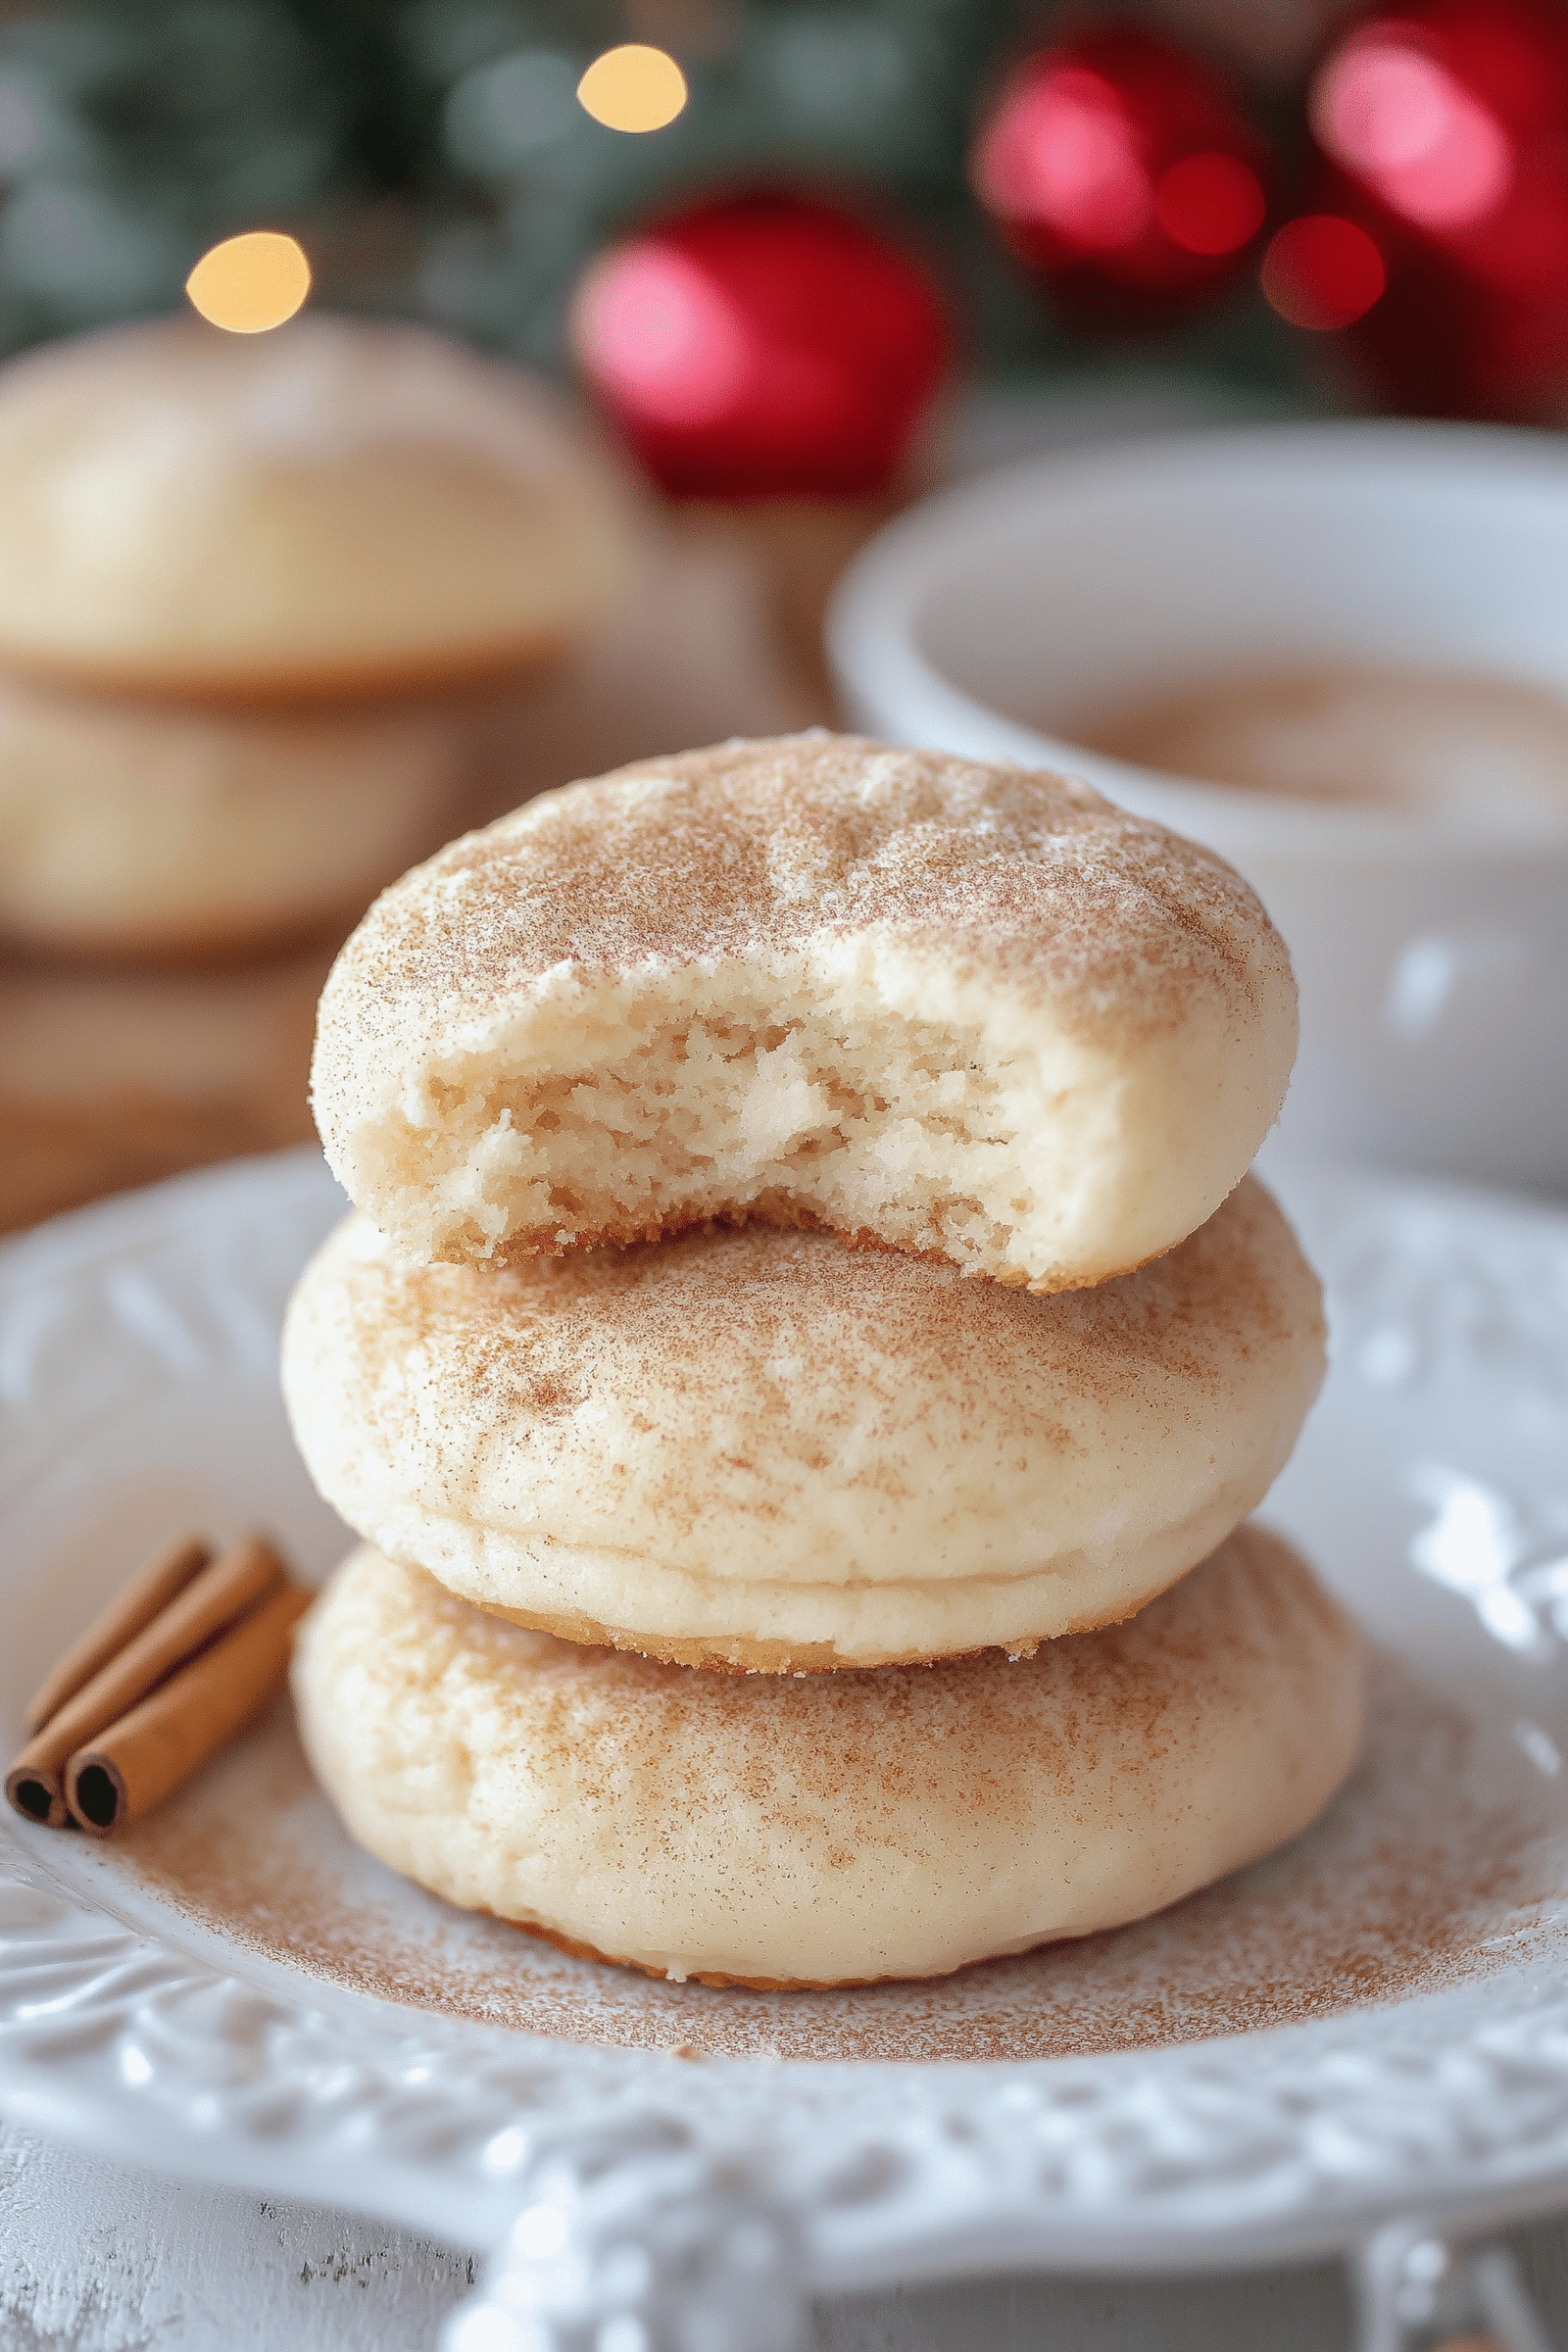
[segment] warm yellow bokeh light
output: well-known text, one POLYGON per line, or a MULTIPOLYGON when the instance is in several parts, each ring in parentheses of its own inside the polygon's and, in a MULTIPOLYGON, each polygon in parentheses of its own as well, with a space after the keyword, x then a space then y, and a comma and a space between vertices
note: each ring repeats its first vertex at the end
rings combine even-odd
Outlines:
POLYGON ((618 46, 601 55, 585 72, 577 87, 577 98, 587 113, 604 125, 622 132, 647 132, 662 127, 677 117, 687 103, 688 89, 683 74, 673 58, 657 47, 634 43, 618 46))
POLYGON ((185 292, 198 313, 215 325, 235 333, 260 333, 279 325, 300 310, 311 287, 311 271, 305 253, 293 237, 270 231, 255 231, 229 238, 207 251, 186 278, 185 292))

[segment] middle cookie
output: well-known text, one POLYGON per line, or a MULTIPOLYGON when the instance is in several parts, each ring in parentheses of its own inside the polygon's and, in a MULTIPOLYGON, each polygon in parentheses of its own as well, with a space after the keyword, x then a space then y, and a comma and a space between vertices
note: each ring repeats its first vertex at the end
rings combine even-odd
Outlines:
POLYGON ((1034 1642, 1127 1617, 1206 1555, 1258 1501, 1286 1460, 1324 1370, 1320 1289, 1270 1195, 1249 1178, 1204 1226, 1161 1259, 1091 1291, 1035 1296, 898 1252, 851 1250, 833 1237, 757 1225, 493 1267, 405 1266, 363 1214, 338 1227, 300 1280, 284 1329, 283 1383, 296 1437, 318 1489, 363 1538, 474 1601, 567 1640, 631 1648, 670 1661, 780 1672, 875 1665, 1034 1642))

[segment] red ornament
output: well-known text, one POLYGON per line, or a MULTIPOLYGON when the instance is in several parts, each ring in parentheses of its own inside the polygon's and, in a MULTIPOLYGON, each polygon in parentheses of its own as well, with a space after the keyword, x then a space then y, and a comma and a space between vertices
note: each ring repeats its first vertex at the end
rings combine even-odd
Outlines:
POLYGON ((1266 154, 1217 74, 1170 42, 1131 27, 1114 27, 1040 51, 1014 73, 980 134, 971 157, 972 184, 1005 244, 1072 309, 1102 317, 1165 315, 1205 299, 1236 277, 1266 214, 1266 154))
POLYGON ((930 284, 908 261, 856 219, 814 201, 762 193, 709 203, 667 220, 602 257, 585 276, 572 307, 571 332, 576 357, 595 389, 650 470, 672 495, 726 499, 798 495, 863 497, 888 487, 941 372, 948 343, 943 314, 930 284))
MULTIPOLYGON (((1558 411, 1568 386, 1568 15, 1557 0, 1417 0, 1417 4, 1366 17, 1331 50, 1311 84, 1310 122, 1322 164, 1310 193, 1311 212, 1372 245, 1385 283, 1354 311, 1348 337, 1388 404, 1415 413, 1524 419, 1558 411)), ((1292 298, 1308 309, 1325 293, 1321 270, 1279 267, 1275 242, 1265 263, 1264 289, 1289 318, 1292 298)), ((1332 316, 1302 323, 1344 324, 1332 316)))

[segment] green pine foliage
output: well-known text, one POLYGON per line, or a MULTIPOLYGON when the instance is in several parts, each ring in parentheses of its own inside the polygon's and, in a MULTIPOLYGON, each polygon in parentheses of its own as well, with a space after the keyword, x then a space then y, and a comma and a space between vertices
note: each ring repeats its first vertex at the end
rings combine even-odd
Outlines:
MULTIPOLYGON (((562 365, 565 301, 588 259, 618 233, 669 207, 737 185, 786 184, 854 203, 923 254, 948 287, 962 343, 992 370, 1078 368, 1094 360, 999 250, 967 192, 966 156, 987 93, 1018 44, 1050 25, 1052 0, 37 0, 0 22, 0 350, 177 306, 190 266, 217 239, 255 225, 289 229, 308 249, 321 303, 418 316, 545 368, 562 365), (580 72, 605 47, 628 39, 652 40, 676 55, 691 85, 688 108, 661 132, 627 137, 594 122, 574 100, 580 72)), ((1242 375, 1278 372, 1279 342, 1253 303, 1166 333, 1156 356, 1242 375)))
POLYGON ((839 191, 986 264, 963 186, 963 159, 980 84, 1012 28, 1010 0, 854 0, 808 6, 689 0, 86 0, 11 15, 0 34, 0 347, 170 308, 190 267, 212 241, 253 225, 288 228, 308 246, 323 300, 418 314, 539 362, 560 358, 563 300, 588 256, 647 214, 706 190, 765 179, 839 191), (630 138, 597 125, 575 103, 576 78, 601 49, 630 37, 654 40, 679 57, 692 88, 689 108, 662 132, 630 138))

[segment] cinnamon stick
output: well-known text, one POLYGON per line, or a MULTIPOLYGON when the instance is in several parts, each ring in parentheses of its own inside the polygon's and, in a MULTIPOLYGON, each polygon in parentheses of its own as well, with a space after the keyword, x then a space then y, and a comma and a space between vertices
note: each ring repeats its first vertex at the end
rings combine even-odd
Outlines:
POLYGON ((72 1817, 92 1836, 104 1837, 147 1813, 231 1738, 275 1695, 286 1678, 293 1626, 313 1595, 287 1584, 69 1760, 66 1794, 72 1817))
POLYGON ((170 1544, 124 1589, 51 1671, 29 1700, 24 1719, 29 1735, 37 1733, 100 1669, 122 1650, 213 1558, 213 1545, 188 1535, 170 1544))
POLYGON ((74 1753, 121 1719, 208 1642, 274 1593, 287 1578, 283 1563, 263 1538, 249 1537, 200 1570, 118 1654, 112 1657, 39 1730, 12 1765, 6 1781, 6 1797, 24 1818, 62 1828, 68 1817, 63 1769, 74 1753))

